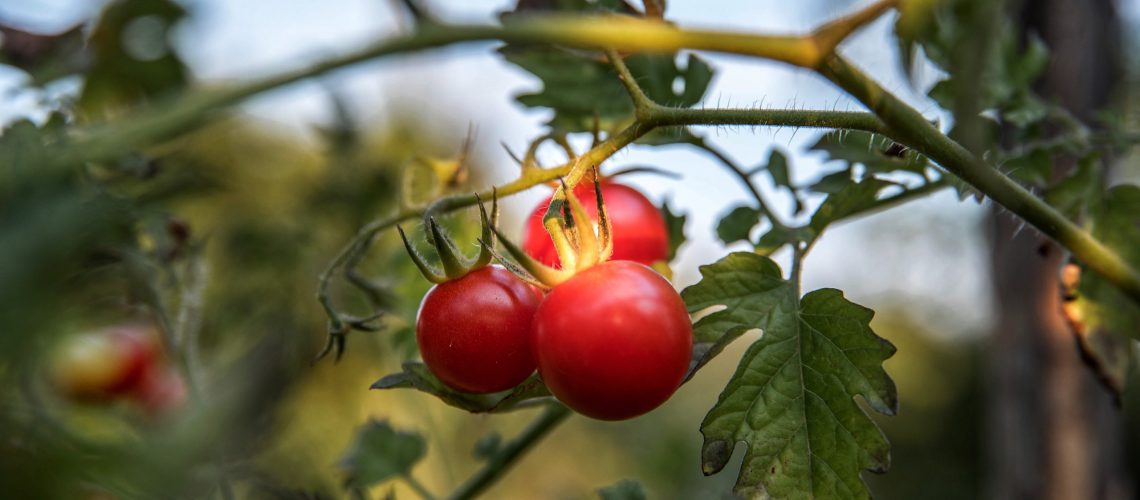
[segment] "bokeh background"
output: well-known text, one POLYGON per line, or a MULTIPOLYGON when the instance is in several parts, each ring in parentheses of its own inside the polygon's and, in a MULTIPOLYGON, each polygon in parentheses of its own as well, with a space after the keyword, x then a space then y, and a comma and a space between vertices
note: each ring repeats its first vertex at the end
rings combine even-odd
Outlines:
MULTIPOLYGON (((126 453, 102 469, 64 459, 48 462, 81 489, 43 489, 58 494, 218 495, 210 485, 168 470, 168 482, 139 483, 130 470, 147 470, 142 457, 179 455, 180 449, 152 450, 164 438, 225 440, 220 460, 277 488, 342 496, 340 459, 358 426, 373 418, 426 435, 429 453, 413 472, 436 495, 450 491, 480 465, 472 450, 486 434, 515 435, 534 415, 529 411, 490 416, 467 414, 414 391, 368 391, 370 384, 416 354, 408 324, 427 285, 411 268, 394 233, 385 233, 365 259, 363 270, 388 284, 402 313, 384 333, 351 333, 343 361, 307 362, 324 343, 325 319, 314 297, 319 272, 360 225, 395 208, 400 183, 433 184, 427 173, 402 174, 415 156, 452 157, 471 127, 477 128, 469 190, 506 182, 517 170, 499 142, 519 151, 542 132, 547 112, 524 109, 512 97, 539 88, 540 82, 497 56, 494 43, 475 43, 367 63, 270 92, 247 102, 224 119, 163 147, 160 179, 189 188, 162 199, 154 210, 184 219, 201 243, 206 265, 202 337, 210 388, 237 379, 280 381, 275 389, 241 394, 245 426, 222 430, 200 423, 193 427, 136 429, 127 409, 77 408, 48 400, 48 408, 79 435, 149 451, 126 453), (288 345, 283 367, 261 370, 249 355, 273 343, 288 345), (103 484, 106 474, 123 474, 124 480, 103 484)), ((840 287, 851 300, 877 310, 874 328, 900 350, 885 366, 900 388, 900 416, 878 419, 893 444, 891 472, 867 478, 878 498, 973 498, 982 495, 989 473, 985 419, 986 355, 996 316, 988 243, 990 207, 945 192, 829 230, 805 263, 804 288, 840 287)), ((608 424, 575 417, 553 432, 488 493, 487 498, 588 498, 599 488, 628 477, 642 482, 651 498, 729 498, 741 454, 720 474, 706 479, 699 470, 699 423, 729 377, 749 339, 739 340, 658 411, 632 421, 608 424)), ((174 28, 169 47, 185 62, 196 85, 218 85, 296 68, 406 30, 407 21, 393 3, 375 0, 184 1, 188 15, 174 28)), ((679 174, 680 179, 637 174, 623 178, 657 202, 667 201, 687 215, 686 241, 672 267, 678 288, 697 281, 697 267, 748 245, 726 248, 715 236, 716 221, 748 194, 711 159, 679 147, 633 147, 611 159, 605 169, 648 164, 679 174)), ((814 74, 777 64, 715 54, 702 54, 718 71, 703 105, 855 110, 861 106, 814 74)), ((667 17, 683 25, 785 33, 803 32, 860 4, 848 1, 674 0, 667 17)), ((947 128, 950 120, 924 93, 942 75, 933 65, 921 64, 912 83, 899 65, 890 16, 869 26, 844 45, 842 51, 892 91, 947 128)), ((705 130, 711 141, 744 165, 761 163, 773 148, 789 153, 796 183, 812 181, 828 168, 820 154, 804 152, 821 134, 808 130, 720 127, 705 130)), ((0 65, 0 122, 45 121, 53 109, 69 106, 83 83, 68 77, 34 89, 26 72, 0 65)), ((125 288, 110 271, 77 279, 85 288, 43 327, 60 336, 122 320, 132 314, 118 303, 125 288)), ((0 3, 0 24, 35 33, 56 33, 96 18, 105 2, 86 0, 6 0, 0 3)), ((490 22, 513 1, 425 1, 446 21, 490 22)), ((547 192, 540 188, 504 201, 507 234, 518 234, 522 218, 547 192)), ((5 464, 0 483, 23 484, 29 492, 52 480, 51 470, 5 464)), ((1129 71, 1114 101, 1125 116, 1133 115, 1134 61, 1126 59, 1129 71)), ((1119 2, 1119 13, 1128 34, 1140 27, 1140 2, 1119 2)), ((764 181, 759 186, 788 215, 793 201, 764 181)), ((374 490, 411 499, 413 492, 397 479, 374 490)), ((337 299, 362 311, 363 299, 338 284, 337 299)), ((1123 157, 1117 176, 1136 178, 1135 162, 1123 157)), ((1130 430, 1138 427, 1134 398, 1124 399, 1130 430)), ((561 157, 543 148, 539 159, 551 165, 561 157)), ((1124 54, 1132 54, 1139 40, 1126 38, 1124 54)), ((238 495, 260 495, 253 487, 238 486, 238 495)), ((1134 445, 1128 470, 1140 467, 1134 445)), ((454 223, 472 223, 470 213, 454 223)))

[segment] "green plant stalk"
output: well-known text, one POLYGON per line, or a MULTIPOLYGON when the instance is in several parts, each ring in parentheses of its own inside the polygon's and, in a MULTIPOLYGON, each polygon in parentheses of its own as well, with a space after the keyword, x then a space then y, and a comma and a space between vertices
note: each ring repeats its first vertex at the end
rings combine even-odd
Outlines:
MULTIPOLYGON (((865 20, 858 15, 828 24, 820 30, 820 36, 772 36, 705 30, 688 30, 658 21, 613 16, 551 15, 524 15, 502 26, 420 24, 415 32, 383 40, 351 53, 326 60, 311 66, 235 85, 191 91, 176 99, 158 103, 112 121, 88 126, 79 133, 72 145, 51 160, 52 165, 65 166, 87 161, 106 161, 126 152, 155 144, 191 130, 222 110, 260 93, 331 72, 338 69, 389 55, 414 52, 464 42, 498 40, 510 43, 550 43, 586 49, 609 49, 637 52, 672 53, 682 49, 696 49, 755 56, 811 68, 830 50, 829 43, 837 43, 834 35, 849 32, 865 20)), ((891 2, 884 2, 862 12, 880 12, 891 2)))
POLYGON ((891 94, 841 56, 832 53, 817 70, 864 104, 888 126, 898 141, 921 152, 992 199, 1065 247, 1080 261, 1112 283, 1134 301, 1140 304, 1140 273, 1112 250, 1040 199, 939 131, 919 113, 891 94))
POLYGON ((464 500, 474 498, 488 488, 504 473, 508 470, 513 463, 561 422, 572 413, 568 408, 557 402, 547 406, 543 413, 524 430, 518 437, 507 443, 491 457, 487 461, 485 465, 451 494, 448 498, 452 500, 464 500))

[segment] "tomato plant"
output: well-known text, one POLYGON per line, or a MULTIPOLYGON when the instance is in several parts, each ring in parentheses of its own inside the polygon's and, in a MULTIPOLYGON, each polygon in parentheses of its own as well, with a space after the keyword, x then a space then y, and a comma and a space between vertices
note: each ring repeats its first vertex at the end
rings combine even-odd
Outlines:
POLYGON ((441 381, 458 390, 474 393, 488 393, 513 388, 535 370, 535 362, 530 348, 531 323, 541 298, 541 292, 520 280, 502 267, 490 266, 473 271, 458 279, 435 285, 424 297, 417 314, 416 337, 424 362, 441 381))
MULTIPOLYGON (((632 187, 609 180, 603 180, 600 184, 601 193, 606 205, 606 211, 612 225, 613 241, 613 259, 634 261, 647 265, 667 260, 669 245, 668 231, 659 209, 645 196, 632 187)), ((523 230, 522 243, 527 253, 545 265, 558 266, 559 260, 555 248, 543 224, 543 218, 551 201, 550 197, 538 205, 527 219, 523 230)), ((582 201, 592 223, 599 223, 594 183, 583 182, 575 188, 575 195, 582 201)))
MULTIPOLYGON (((997 441, 1011 450, 1043 450, 1041 464, 992 470, 1065 471, 1058 494, 1078 499, 1131 488, 1101 484, 1101 459, 1119 451, 1120 425, 1099 425, 1112 401, 1123 398, 1140 322, 1140 189, 1107 168, 1140 142, 1130 119, 1086 121, 1097 110, 1062 107, 1088 99, 1042 94, 1043 78, 1086 78, 1066 91, 1115 94, 1084 71, 1114 50, 1108 42, 1077 61, 1068 49, 1051 58, 1029 21, 1067 32, 1018 9, 985 0, 879 0, 799 34, 696 29, 666 15, 665 0, 527 0, 483 24, 457 24, 414 1, 395 2, 402 28, 356 50, 281 73, 203 84, 182 60, 178 22, 191 13, 177 0, 115 0, 92 23, 55 34, 35 34, 1 24, 0 64, 19 67, 22 100, 37 102, 37 114, 0 129, 0 476, 14 498, 75 498, 86 488, 149 498, 264 496, 336 497, 367 498, 393 479, 425 499, 454 486, 447 498, 468 499, 483 493, 563 420, 578 415, 606 421, 645 417, 634 425, 595 423, 574 429, 587 451, 543 467, 609 467, 615 460, 586 464, 581 456, 613 452, 638 475, 643 442, 674 444, 660 432, 671 415, 649 415, 691 379, 719 396, 701 409, 700 442, 658 464, 692 488, 674 495, 797 498, 868 498, 879 485, 865 476, 890 469, 893 427, 878 420, 897 413, 901 392, 883 365, 891 356, 922 356, 906 339, 878 332, 873 311, 834 288, 809 288, 804 264, 832 226, 943 191, 989 203, 1015 219, 1008 234, 1018 285, 1029 287, 1038 319, 1009 314, 1013 342, 993 342, 1018 360, 993 386, 1006 393, 1036 365, 1069 360, 1020 405, 1060 409, 1023 426, 1028 432, 1072 431, 1049 445, 1011 435, 997 441), (521 170, 493 186, 476 166, 473 132, 455 157, 435 157, 447 135, 399 131, 373 145, 347 97, 328 84, 333 119, 314 134, 329 154, 313 154, 312 141, 282 140, 262 125, 239 137, 229 126, 192 133, 247 99, 360 62, 472 42, 500 44, 496 55, 532 80, 515 100, 545 120, 520 157, 503 143, 521 170), (466 413, 535 415, 514 437, 462 435, 458 446, 474 445, 479 468, 467 479, 454 478, 446 456, 417 470, 429 440, 379 420, 366 423, 329 476, 283 470, 300 462, 334 464, 324 453, 372 410, 435 428, 438 413, 393 407, 358 387, 360 372, 399 365, 370 388, 415 390, 466 413), (758 95, 710 95, 724 56, 767 59, 832 86, 823 108, 807 93, 785 108, 723 105, 765 95, 765 81, 746 82, 758 95), (654 161, 679 153, 682 199, 698 208, 689 222, 630 187, 597 175, 652 149, 654 161), (522 237, 496 227, 481 202, 555 185, 555 193, 524 215, 522 237), (741 249, 709 257, 710 240, 678 262, 707 257, 698 269, 680 269, 676 288, 668 263, 687 233, 741 249), (730 152, 712 129, 793 128, 788 144, 736 143, 730 152), (870 25, 893 31, 898 51, 837 50, 850 36, 870 25), (66 339, 67 325, 141 314, 153 320, 154 328, 120 327, 66 339), (53 389, 74 402, 127 402, 150 417, 185 416, 148 427, 111 405, 84 408, 37 396, 53 389), (338 362, 351 342, 361 346, 340 369, 308 363, 319 339, 338 362), (927 95, 898 97, 873 75, 903 75, 927 95), (674 472, 681 460, 708 476, 740 463, 728 480, 709 482, 674 472), (731 176, 740 193, 714 192, 692 176, 731 176), (401 228, 415 224, 436 254, 424 259, 401 228), (735 370, 692 377, 725 352, 735 370), (1016 350, 1039 326, 1051 329, 1036 349, 1016 350), (899 54, 888 69, 864 54, 899 54), (566 154, 558 165, 546 158, 550 145, 566 154), (1107 446, 1068 453, 1093 438, 1107 446), (482 223, 479 235, 470 220, 477 206, 482 223), (1068 266, 1060 285, 1047 275, 1068 266), (413 259, 403 259, 393 229, 413 259), (801 163, 801 152, 825 161, 801 163), (414 277, 413 264, 434 288, 414 277)), ((491 419, 447 412, 462 432, 438 433, 445 441, 491 419)), ((604 498, 643 498, 640 488, 624 481, 602 492, 604 498)), ((978 436, 954 414, 947 434, 978 436)), ((451 107, 427 94, 423 110, 451 107)), ((1105 28, 1078 41, 1120 31, 1105 28)))
POLYGON ((543 380, 558 399, 579 413, 602 420, 623 420, 643 414, 665 402, 678 387, 688 368, 692 345, 692 327, 685 304, 669 282, 658 273, 641 264, 627 261, 608 261, 582 271, 551 290, 536 311, 534 329, 534 352, 543 380))

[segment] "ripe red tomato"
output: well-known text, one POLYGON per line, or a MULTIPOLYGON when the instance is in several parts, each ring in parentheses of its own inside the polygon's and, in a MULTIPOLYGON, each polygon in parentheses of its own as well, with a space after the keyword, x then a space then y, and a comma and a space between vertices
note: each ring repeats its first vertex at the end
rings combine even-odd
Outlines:
POLYGON ((552 289, 541 303, 535 315, 533 345, 539 372, 547 386, 558 399, 579 413, 602 420, 623 420, 643 414, 662 404, 675 392, 688 369, 692 346, 692 325, 684 303, 668 280, 644 265, 627 261, 608 261, 586 269, 552 289))
POLYGON ((159 348, 154 334, 148 327, 133 325, 109 328, 105 330, 81 335, 68 339, 56 354, 51 366, 51 378, 58 390, 64 395, 77 401, 94 402, 105 401, 132 392, 154 370, 159 358, 159 348))
MULTIPOLYGON (((628 186, 610 181, 601 181, 601 192, 612 227, 613 243, 613 260, 628 260, 648 265, 667 259, 669 247, 668 233, 664 220, 657 207, 641 193, 628 186)), ((543 217, 552 198, 548 198, 534 210, 524 226, 523 247, 527 254, 547 265, 559 266, 559 260, 553 244, 542 222, 543 217)), ((579 198, 595 225, 598 217, 593 183, 585 180, 574 189, 575 195, 579 198)))
POLYGON ((417 315, 416 335, 421 354, 426 365, 442 382, 458 390, 473 393, 491 393, 514 387, 534 371, 535 365, 529 342, 532 319, 541 299, 541 292, 499 266, 489 266, 472 272, 458 279, 434 286, 424 297, 417 315))

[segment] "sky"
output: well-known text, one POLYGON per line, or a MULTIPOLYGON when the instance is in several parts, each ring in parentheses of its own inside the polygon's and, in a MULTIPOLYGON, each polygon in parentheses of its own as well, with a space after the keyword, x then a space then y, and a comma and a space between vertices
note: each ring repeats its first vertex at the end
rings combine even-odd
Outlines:
MULTIPOLYGON (((852 300, 873 307, 903 300, 919 306, 948 336, 983 333, 992 317, 987 250, 981 226, 989 209, 972 202, 961 202, 949 190, 916 203, 830 229, 805 262, 804 291, 825 287, 842 288, 852 300)), ((495 56, 493 43, 476 43, 359 65, 316 81, 303 82, 256 98, 243 105, 243 112, 310 140, 313 126, 332 119, 325 84, 348 96, 360 120, 382 120, 388 110, 412 106, 427 114, 452 118, 448 135, 461 136, 470 123, 479 126, 478 154, 503 167, 490 176, 497 183, 509 180, 514 165, 498 145, 502 141, 519 151, 542 132, 548 112, 527 110, 513 101, 513 96, 541 88, 539 81, 495 56)), ((184 2, 192 15, 174 34, 178 49, 199 80, 213 84, 241 80, 299 67, 406 30, 392 2, 380 0, 195 0, 184 2)), ((625 165, 654 165, 683 175, 681 181, 639 174, 624 178, 657 201, 668 199, 688 213, 687 242, 675 264, 679 287, 699 280, 696 266, 717 260, 726 250, 716 239, 714 228, 719 216, 749 199, 743 189, 711 160, 683 147, 638 147, 622 152, 610 161, 610 170, 625 165)), ((701 53, 718 71, 702 106, 769 107, 858 110, 862 107, 817 75, 785 65, 735 56, 701 53)), ((800 33, 868 2, 823 0, 672 0, 666 16, 683 26, 774 33, 800 33)), ((948 119, 920 92, 941 77, 936 67, 920 66, 918 90, 904 77, 890 34, 893 18, 887 17, 864 29, 842 46, 840 51, 929 118, 948 119)), ((795 182, 807 182, 828 169, 817 153, 802 153, 821 133, 807 130, 723 127, 700 131, 744 165, 760 164, 774 147, 791 154, 795 182)), ((0 18, 42 32, 62 29, 97 12, 100 2, 85 0, 2 0, 0 18)), ((497 13, 514 5, 512 0, 434 0, 422 3, 448 22, 492 23, 497 13)), ((7 93, 0 120, 36 113, 34 96, 12 92, 22 77, 18 72, 0 69, 0 93, 7 93)), ((764 178, 757 183, 786 216, 791 202, 764 178)), ((522 213, 544 196, 538 191, 511 199, 506 206, 522 213)), ((1140 13, 1132 1, 1123 9, 1134 20, 1140 13)), ((73 82, 57 85, 56 92, 75 88, 73 82)), ((727 250, 749 250, 746 244, 737 244, 727 250)), ((779 253, 776 259, 786 266, 789 257, 779 253)))

